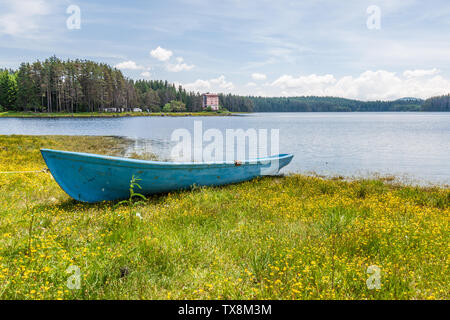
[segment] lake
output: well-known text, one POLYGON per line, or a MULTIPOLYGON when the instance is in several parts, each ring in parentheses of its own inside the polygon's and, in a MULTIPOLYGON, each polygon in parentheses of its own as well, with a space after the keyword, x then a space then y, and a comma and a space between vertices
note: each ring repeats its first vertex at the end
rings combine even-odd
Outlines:
POLYGON ((138 117, 116 118, 76 118, 36 119, 0 118, 0 134, 49 135, 97 135, 120 136, 131 138, 136 141, 133 148, 138 152, 142 150, 151 151, 159 155, 163 159, 169 159, 171 150, 175 143, 171 141, 171 134, 175 129, 184 128, 193 131, 194 121, 202 121, 203 130, 214 128, 223 132, 227 129, 279 129, 280 152, 295 154, 294 161, 282 172, 315 173, 328 176, 342 175, 349 176, 396 175, 406 182, 424 184, 450 184, 450 113, 256 113, 247 115, 228 117, 138 117))

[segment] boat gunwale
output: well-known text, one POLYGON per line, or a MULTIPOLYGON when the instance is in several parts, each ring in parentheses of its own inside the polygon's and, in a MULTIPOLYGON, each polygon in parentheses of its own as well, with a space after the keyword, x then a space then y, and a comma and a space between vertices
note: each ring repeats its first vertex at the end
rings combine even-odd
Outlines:
POLYGON ((227 161, 192 162, 170 162, 162 161, 144 160, 121 157, 102 155, 90 153, 84 153, 58 150, 48 149, 40 149, 41 152, 48 153, 60 158, 68 158, 82 162, 89 163, 100 161, 107 161, 117 166, 134 168, 130 164, 139 165, 151 165, 157 168, 169 167, 173 169, 192 169, 205 167, 207 168, 236 166, 259 165, 263 165, 268 164, 274 161, 293 157, 293 154, 280 154, 261 158, 249 159, 245 160, 227 161))

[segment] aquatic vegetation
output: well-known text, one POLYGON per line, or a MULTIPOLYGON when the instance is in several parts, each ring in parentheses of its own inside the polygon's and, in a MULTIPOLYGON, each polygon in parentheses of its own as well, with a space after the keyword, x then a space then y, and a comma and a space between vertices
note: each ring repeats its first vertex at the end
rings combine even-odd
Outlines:
MULTIPOLYGON (((219 188, 196 188, 192 190, 153 196, 133 202, 110 202, 87 204, 74 201, 63 192, 48 173, 0 174, 0 299, 445 299, 449 299, 450 189, 442 187, 426 188, 400 185, 380 180, 366 180, 350 181, 295 175, 283 177, 268 177, 219 188), (369 289, 368 279, 374 276, 372 265, 380 271, 380 288, 369 289), (72 271, 79 269, 79 290, 71 282, 78 274, 72 271), (140 218, 130 223, 130 212, 140 218)), ((41 147, 122 155, 124 140, 110 137, 52 137, 0 136, 0 171, 38 171, 46 167, 39 153, 41 147)))

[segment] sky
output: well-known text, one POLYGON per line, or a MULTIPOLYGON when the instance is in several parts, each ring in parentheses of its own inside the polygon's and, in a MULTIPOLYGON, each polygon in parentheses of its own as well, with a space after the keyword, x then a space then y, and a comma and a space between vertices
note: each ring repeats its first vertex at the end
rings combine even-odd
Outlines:
POLYGON ((213 1, 199 0, 132 1, 0 0, 0 68, 18 68, 21 62, 31 62, 55 55, 62 59, 87 59, 111 64, 133 79, 161 79, 183 85, 186 89, 201 92, 216 92, 268 96, 335 96, 365 100, 391 100, 404 97, 424 98, 450 93, 450 0, 348 0, 344 1, 316 0, 295 1, 291 0, 266 1, 228 0, 213 1))

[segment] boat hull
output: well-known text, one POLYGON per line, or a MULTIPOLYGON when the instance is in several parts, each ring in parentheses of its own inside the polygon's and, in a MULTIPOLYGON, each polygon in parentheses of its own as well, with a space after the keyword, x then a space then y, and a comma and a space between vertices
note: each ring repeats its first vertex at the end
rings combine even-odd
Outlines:
POLYGON ((285 154, 252 160, 243 161, 202 163, 184 162, 170 162, 148 161, 81 153, 42 149, 41 153, 47 165, 55 180, 67 194, 78 201, 89 202, 95 202, 124 199, 129 197, 130 182, 133 176, 137 179, 141 189, 135 191, 146 195, 160 193, 189 188, 193 186, 216 186, 245 181, 259 176, 277 174, 281 168, 289 164, 294 155, 285 154))

